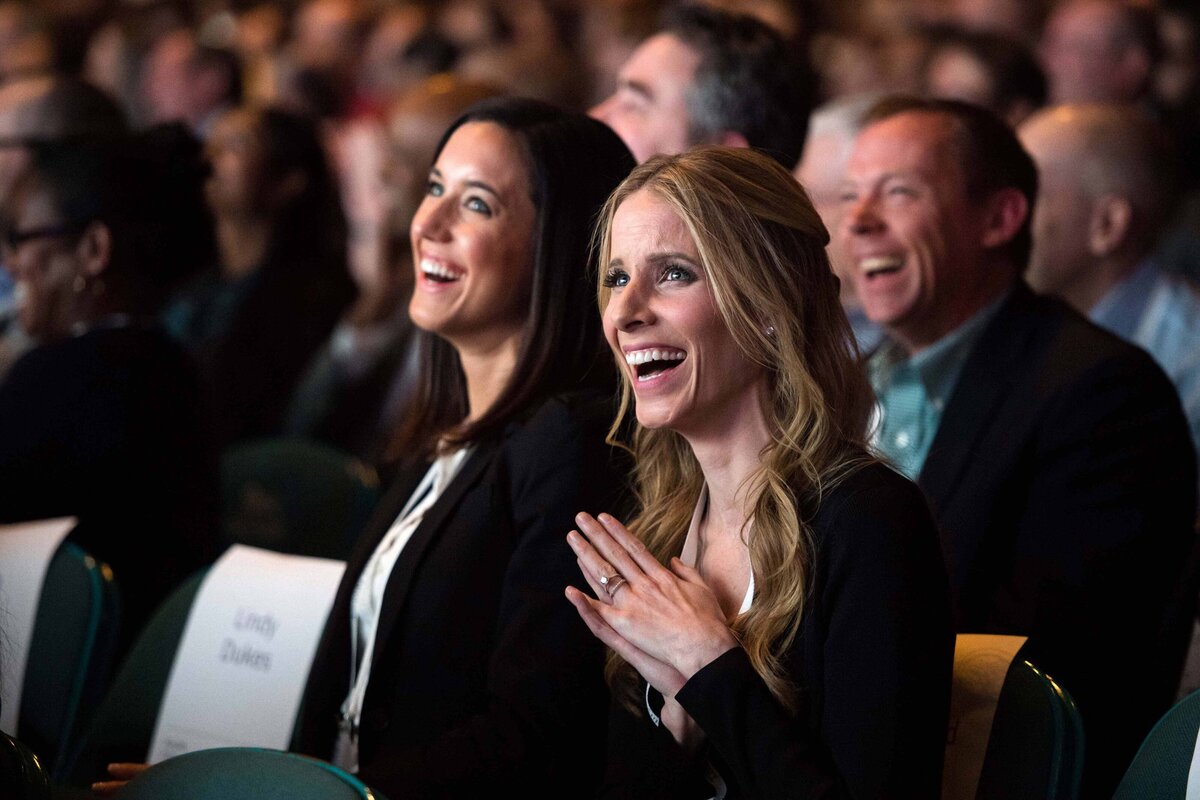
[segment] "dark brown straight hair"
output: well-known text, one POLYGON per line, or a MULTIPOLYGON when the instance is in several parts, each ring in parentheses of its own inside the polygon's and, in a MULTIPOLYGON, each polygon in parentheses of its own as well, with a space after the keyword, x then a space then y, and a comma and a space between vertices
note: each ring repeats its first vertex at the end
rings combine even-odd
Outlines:
POLYGON ((586 385, 613 385, 614 377, 595 307, 589 246, 593 224, 608 195, 635 166, 627 147, 607 126, 580 113, 568 112, 534 100, 504 98, 484 101, 467 110, 444 134, 437 153, 460 126, 473 122, 492 122, 512 133, 521 145, 531 183, 529 189, 536 211, 531 289, 521 343, 514 372, 492 407, 471 423, 462 422, 468 412, 465 380, 456 350, 448 342, 428 332, 418 331, 421 364, 419 384, 389 453, 392 459, 411 464, 434 456, 440 442, 452 447, 473 443, 494 433, 545 397, 586 385))

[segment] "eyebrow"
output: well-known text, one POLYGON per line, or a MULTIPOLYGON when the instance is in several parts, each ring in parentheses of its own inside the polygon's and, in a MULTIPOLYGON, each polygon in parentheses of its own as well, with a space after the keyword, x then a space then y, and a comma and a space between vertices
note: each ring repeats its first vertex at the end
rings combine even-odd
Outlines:
POLYGON ((618 83, 618 88, 627 90, 649 101, 653 99, 653 93, 648 85, 640 81, 625 78, 621 78, 618 83))
MULTIPOLYGON (((658 263, 676 260, 684 261, 691 265, 698 267, 700 266, 694 258, 681 252, 675 251, 668 251, 670 252, 653 253, 645 261, 652 263, 658 263)), ((609 268, 625 266, 622 258, 612 258, 608 264, 609 268)))
MULTIPOLYGON (((503 199, 501 195, 497 190, 487 183, 479 180, 469 180, 464 182, 467 187, 479 189, 486 191, 499 199, 503 199)), ((431 167, 430 171, 430 175, 440 178, 444 177, 440 171, 435 167, 431 167)))

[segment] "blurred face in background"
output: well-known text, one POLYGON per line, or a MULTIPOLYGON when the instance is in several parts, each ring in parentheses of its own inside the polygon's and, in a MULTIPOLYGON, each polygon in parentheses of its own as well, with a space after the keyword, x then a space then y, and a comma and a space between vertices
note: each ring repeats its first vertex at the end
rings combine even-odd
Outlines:
POLYGON ((663 33, 653 36, 640 45, 621 69, 616 90, 613 94, 590 111, 591 116, 609 125, 621 138, 640 164, 656 154, 674 154, 682 152, 692 144, 688 134, 690 122, 686 97, 699 63, 699 56, 681 40, 670 34, 663 33))
POLYGON ((215 125, 205 148, 212 170, 205 186, 206 199, 216 215, 257 215, 262 199, 262 169, 264 153, 253 113, 242 108, 223 115, 215 125))
POLYGON ((78 302, 77 280, 82 278, 83 263, 79 253, 79 230, 64 219, 54 206, 50 194, 33 180, 22 180, 15 188, 0 235, 0 257, 15 282, 18 318, 23 329, 33 338, 44 341, 59 338, 67 334, 75 321, 78 302))

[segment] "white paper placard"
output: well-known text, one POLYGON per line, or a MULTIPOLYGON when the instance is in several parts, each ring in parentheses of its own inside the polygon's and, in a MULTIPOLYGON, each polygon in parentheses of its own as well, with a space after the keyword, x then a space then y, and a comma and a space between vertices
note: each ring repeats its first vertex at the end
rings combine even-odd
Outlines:
POLYGON ((152 764, 183 753, 222 746, 252 746, 287 749, 314 654, 345 568, 345 562, 284 554, 235 544, 215 563, 197 593, 173 665, 147 760, 152 764))
POLYGON ((15 737, 19 715, 25 669, 29 653, 39 600, 48 566, 62 541, 78 522, 74 517, 0 526, 0 643, 0 730, 15 737))
POLYGON ((998 701, 1008 670, 1027 637, 979 634, 959 634, 956 638, 949 724, 942 787, 942 800, 974 800, 976 793, 998 701))
POLYGON ((1194 747, 1187 780, 1185 796, 1186 800, 1200 800, 1200 735, 1199 733, 1194 747))

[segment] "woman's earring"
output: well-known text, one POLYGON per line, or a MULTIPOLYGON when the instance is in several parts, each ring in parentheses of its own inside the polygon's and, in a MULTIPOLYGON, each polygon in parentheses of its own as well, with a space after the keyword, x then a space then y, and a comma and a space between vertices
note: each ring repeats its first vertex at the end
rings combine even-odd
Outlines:
POLYGON ((773 337, 775 333, 775 327, 772 325, 767 325, 764 329, 764 333, 769 337, 773 337))

